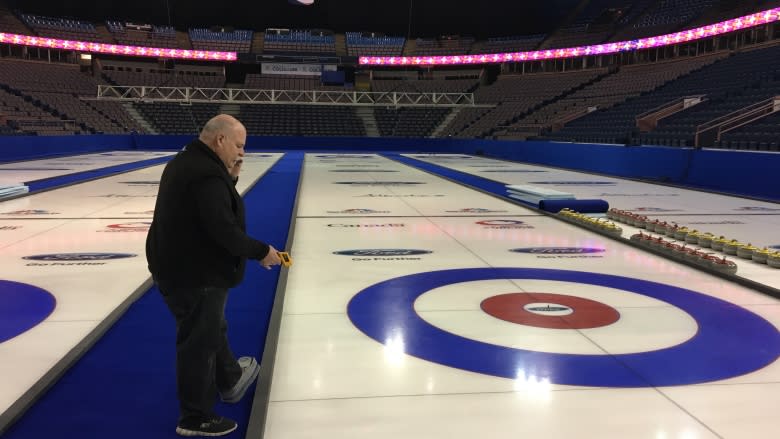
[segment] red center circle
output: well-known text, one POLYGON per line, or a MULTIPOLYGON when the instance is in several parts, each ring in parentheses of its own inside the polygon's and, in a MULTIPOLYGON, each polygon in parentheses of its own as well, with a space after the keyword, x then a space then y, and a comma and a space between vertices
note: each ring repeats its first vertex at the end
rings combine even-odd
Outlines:
POLYGON ((527 293, 509 293, 490 297, 482 301, 480 306, 483 311, 492 316, 505 321, 530 326, 555 329, 585 329, 606 326, 616 322, 620 317, 619 311, 600 302, 573 296, 547 293, 529 292, 527 293), (566 315, 549 315, 539 314, 526 310, 525 306, 534 303, 546 303, 562 305, 574 311, 566 315))

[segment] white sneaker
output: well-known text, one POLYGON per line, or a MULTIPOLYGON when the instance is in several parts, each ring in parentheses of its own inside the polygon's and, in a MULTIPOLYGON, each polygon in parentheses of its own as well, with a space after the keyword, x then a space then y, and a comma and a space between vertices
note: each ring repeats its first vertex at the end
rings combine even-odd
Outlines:
POLYGON ((242 375, 233 388, 226 392, 220 394, 222 401, 229 403, 235 403, 241 400, 250 386, 255 380, 259 373, 259 365, 254 357, 240 357, 238 362, 242 369, 242 375))

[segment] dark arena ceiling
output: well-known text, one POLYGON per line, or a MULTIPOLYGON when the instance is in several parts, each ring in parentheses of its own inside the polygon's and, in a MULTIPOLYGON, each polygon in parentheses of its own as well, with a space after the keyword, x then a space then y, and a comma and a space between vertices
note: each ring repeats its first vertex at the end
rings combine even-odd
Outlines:
POLYGON ((77 0, 1 0, 6 7, 28 13, 59 17, 69 17, 99 22, 107 19, 133 21, 154 24, 170 24, 181 30, 198 26, 227 26, 243 29, 262 30, 269 27, 330 29, 336 32, 355 31, 372 31, 394 36, 431 37, 442 35, 460 35, 478 38, 544 33, 553 29, 582 1, 578 0, 389 0, 316 0, 312 6, 293 6, 289 0, 222 1, 186 0, 158 0, 106 1, 100 2, 77 0))

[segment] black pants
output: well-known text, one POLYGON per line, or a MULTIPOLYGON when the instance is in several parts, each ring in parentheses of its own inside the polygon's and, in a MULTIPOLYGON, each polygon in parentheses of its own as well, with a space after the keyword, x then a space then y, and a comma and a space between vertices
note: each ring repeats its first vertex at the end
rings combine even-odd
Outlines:
POLYGON ((159 284, 160 290, 166 303, 176 319, 177 335, 176 345, 177 359, 177 390, 180 403, 180 420, 194 420, 198 421, 214 416, 213 411, 217 396, 217 392, 230 390, 240 379, 242 371, 229 346, 227 335, 227 323, 224 317, 224 313, 228 290, 224 288, 204 287, 184 288, 163 284, 159 284))

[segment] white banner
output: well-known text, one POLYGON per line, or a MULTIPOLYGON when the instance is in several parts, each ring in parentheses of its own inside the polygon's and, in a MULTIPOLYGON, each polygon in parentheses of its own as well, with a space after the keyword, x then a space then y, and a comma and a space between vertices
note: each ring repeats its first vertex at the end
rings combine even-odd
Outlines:
POLYGON ((261 73, 265 75, 271 74, 284 75, 296 75, 319 76, 321 75, 321 71, 333 71, 337 70, 337 65, 306 64, 286 63, 262 63, 261 68, 261 73))

